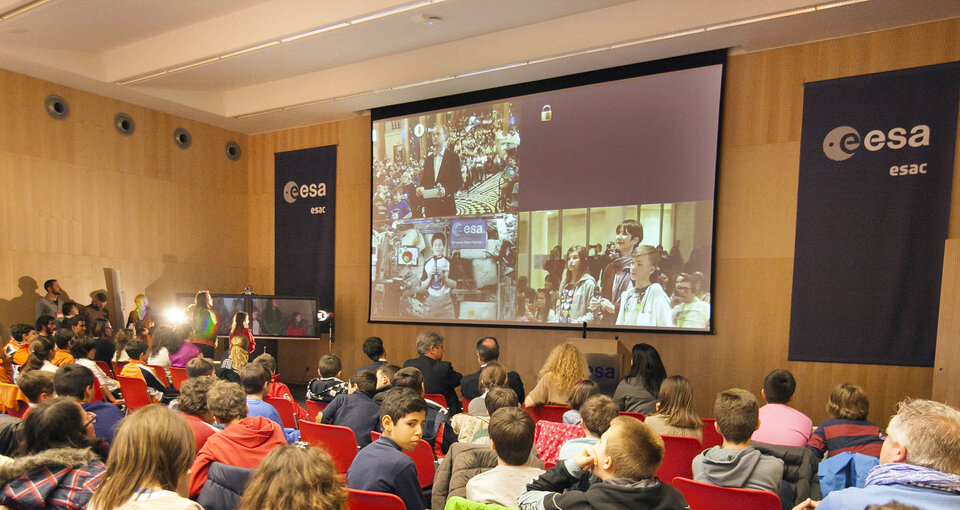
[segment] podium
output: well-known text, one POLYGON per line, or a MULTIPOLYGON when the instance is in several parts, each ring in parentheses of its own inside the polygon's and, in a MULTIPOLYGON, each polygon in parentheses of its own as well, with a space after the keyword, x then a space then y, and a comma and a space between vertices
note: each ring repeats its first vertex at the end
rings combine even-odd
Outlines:
POLYGON ((577 337, 565 339, 580 350, 586 360, 591 379, 599 384, 601 393, 612 396, 621 378, 629 372, 631 360, 631 355, 619 340, 613 339, 586 339, 577 337))

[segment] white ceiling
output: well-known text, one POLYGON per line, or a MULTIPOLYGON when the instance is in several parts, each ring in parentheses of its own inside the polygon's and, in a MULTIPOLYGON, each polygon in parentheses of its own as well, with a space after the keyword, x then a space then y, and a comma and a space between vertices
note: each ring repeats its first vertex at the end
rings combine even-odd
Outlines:
MULTIPOLYGON (((0 22, 0 67, 242 132, 255 133, 319 123, 352 116, 370 108, 489 87, 720 48, 753 51, 960 16, 959 0, 867 0, 856 3, 799 0, 156 0, 41 0, 35 8, 0 22), (308 31, 344 24, 339 28, 288 42, 281 40, 308 31), (265 48, 224 57, 262 44, 265 48), (425 24, 424 17, 439 17, 439 23, 425 24)), ((0 0, 0 15, 31 3, 27 0, 0 0)))

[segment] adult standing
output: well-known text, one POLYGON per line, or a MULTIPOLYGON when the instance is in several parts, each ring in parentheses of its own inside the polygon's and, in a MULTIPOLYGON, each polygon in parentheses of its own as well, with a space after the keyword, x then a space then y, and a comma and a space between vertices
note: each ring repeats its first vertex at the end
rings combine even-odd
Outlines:
POLYGON ((455 390, 461 383, 462 375, 454 370, 450 362, 442 361, 444 350, 444 338, 437 333, 430 331, 422 331, 418 334, 416 346, 420 357, 404 361, 403 367, 414 367, 419 369, 423 376, 424 392, 431 394, 441 394, 446 399, 450 417, 462 411, 460 400, 455 390))
POLYGON ((91 299, 91 303, 83 308, 81 312, 87 324, 92 325, 94 321, 100 318, 107 320, 109 320, 109 311, 107 307, 107 296, 105 292, 99 291, 92 294, 91 299))
POLYGON ((420 185, 416 190, 416 195, 423 198, 426 217, 453 216, 457 214, 454 195, 463 185, 463 180, 459 155, 447 145, 447 127, 439 123, 434 129, 432 135, 432 147, 428 152, 423 165, 423 175, 420 185))
POLYGON ((43 315, 48 315, 56 318, 58 324, 64 318, 61 309, 62 303, 69 301, 69 297, 62 289, 58 281, 53 278, 44 282, 44 288, 46 291, 46 295, 40 298, 35 305, 35 320, 43 315))
MULTIPOLYGON (((461 383, 461 394, 466 399, 474 399, 480 396, 479 383, 480 373, 489 363, 498 361, 500 352, 498 340, 495 337, 490 336, 481 338, 477 343, 476 348, 477 358, 481 369, 474 373, 463 376, 461 383)), ((514 371, 509 371, 507 375, 507 386, 515 392, 519 401, 523 401, 525 394, 523 383, 518 373, 514 371)))
POLYGON ((619 256, 605 266, 600 275, 600 296, 591 303, 602 313, 602 323, 613 324, 620 310, 621 296, 632 285, 631 272, 633 255, 637 247, 643 240, 643 228, 637 221, 628 219, 620 223, 616 228, 615 245, 619 256))
POLYGON ((217 339, 217 318, 213 310, 213 300, 208 290, 201 290, 196 293, 193 321, 193 336, 190 341, 199 348, 204 357, 210 358, 214 359, 217 339))

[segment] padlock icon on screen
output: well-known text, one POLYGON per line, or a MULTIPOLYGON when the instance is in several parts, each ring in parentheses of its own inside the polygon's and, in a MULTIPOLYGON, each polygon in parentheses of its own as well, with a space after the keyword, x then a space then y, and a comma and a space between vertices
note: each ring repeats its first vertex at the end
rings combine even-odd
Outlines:
POLYGON ((552 120, 552 109, 550 105, 544 105, 541 112, 541 122, 547 122, 552 120))

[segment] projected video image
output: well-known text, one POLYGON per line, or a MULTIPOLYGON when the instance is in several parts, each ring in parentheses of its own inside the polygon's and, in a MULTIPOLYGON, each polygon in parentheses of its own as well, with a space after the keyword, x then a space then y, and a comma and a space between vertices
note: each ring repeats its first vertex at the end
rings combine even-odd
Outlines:
POLYGON ((486 321, 513 321, 515 317, 517 215, 501 214, 476 218, 462 219, 458 218, 407 220, 375 226, 373 236, 372 280, 373 284, 372 315, 379 317, 447 321, 456 319, 486 321))
POLYGON ((519 112, 515 111, 513 103, 505 102, 474 106, 441 113, 415 116, 375 123, 373 127, 374 147, 374 180, 373 221, 489 214, 515 211, 517 207, 520 135, 519 130, 519 112))

